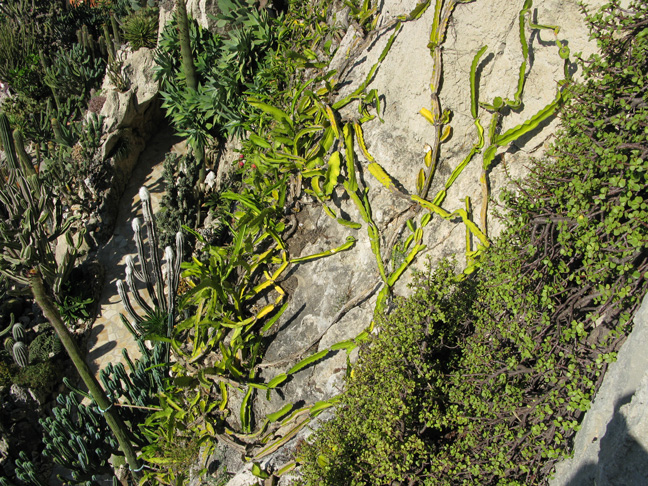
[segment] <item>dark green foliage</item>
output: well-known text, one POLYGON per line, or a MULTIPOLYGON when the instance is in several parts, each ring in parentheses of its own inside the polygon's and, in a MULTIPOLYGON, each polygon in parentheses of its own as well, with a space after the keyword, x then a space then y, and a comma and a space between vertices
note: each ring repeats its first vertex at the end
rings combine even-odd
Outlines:
POLYGON ((97 56, 97 44, 90 39, 96 39, 100 24, 108 20, 106 6, 91 7, 88 1, 73 8, 63 9, 63 2, 56 0, 19 0, 15 2, 4 2, 0 10, 0 79, 9 83, 13 96, 3 103, 2 111, 8 115, 13 125, 21 130, 27 139, 41 143, 52 139, 52 132, 49 121, 54 114, 48 108, 48 100, 56 101, 59 119, 65 123, 81 114, 88 97, 90 87, 95 85, 103 75, 103 60, 97 56), (54 65, 50 66, 45 54, 55 54, 54 65), (83 46, 75 44, 79 37, 82 41, 83 46), (56 70, 47 75, 48 68, 56 70))
POLYGON ((40 332, 29 345, 29 362, 32 363, 44 362, 57 356, 62 350, 62 345, 60 340, 54 332, 40 332))
MULTIPOLYGON (((52 458, 54 462, 68 469, 75 484, 93 484, 95 476, 113 473, 109 460, 113 454, 118 453, 117 444, 99 408, 95 404, 82 406, 74 392, 57 397, 58 406, 53 408, 52 416, 40 421, 46 433, 44 438, 45 448, 44 454, 52 458)), ((164 388, 165 368, 157 365, 164 362, 165 356, 164 347, 159 345, 150 351, 141 341, 137 341, 143 356, 134 362, 125 351, 124 356, 128 364, 128 372, 123 364, 109 365, 100 371, 100 378, 112 402, 126 405, 118 409, 123 420, 131 424, 142 424, 151 412, 151 408, 158 404, 157 394, 164 388)), ((137 427, 130 431, 132 440, 140 446, 148 443, 137 427)), ((79 391, 68 384, 76 393, 79 391)))
POLYGON ((157 45, 158 29, 158 8, 143 8, 123 19, 121 27, 124 34, 124 39, 131 44, 133 52, 143 47, 148 48, 153 48, 157 45))
MULTIPOLYGON (((112 468, 108 460, 113 453, 118 453, 118 446, 104 418, 96 405, 81 405, 75 395, 73 393, 66 395, 59 395, 57 399, 58 405, 52 409, 52 416, 39 421, 45 432, 43 439, 45 446, 43 454, 53 459, 55 463, 64 467, 71 473, 73 484, 91 484, 97 475, 112 474, 112 468)), ((71 481, 68 477, 64 481, 71 481)))
POLYGON ((11 364, 3 359, 0 359, 0 387, 10 386, 13 382, 13 373, 11 368, 11 364))
POLYGON ((208 138, 222 136, 228 133, 242 134, 243 116, 241 112, 245 104, 244 92, 260 90, 259 95, 269 88, 256 83, 256 79, 275 62, 276 50, 285 31, 278 20, 270 18, 265 10, 259 11, 246 2, 226 2, 222 0, 219 4, 223 13, 219 17, 221 22, 227 22, 230 28, 223 37, 204 30, 191 18, 189 24, 189 34, 198 83, 197 90, 186 89, 185 75, 181 67, 181 61, 178 55, 180 45, 175 20, 164 29, 156 57, 156 75, 161 82, 161 88, 167 115, 172 121, 179 134, 188 137, 193 147, 206 147, 208 138))
POLYGON ((50 391, 55 383, 59 383, 60 373, 55 364, 51 361, 47 361, 41 363, 31 364, 21 369, 16 375, 13 380, 15 384, 35 390, 50 391))
MULTIPOLYGON (((189 155, 180 157, 174 154, 167 154, 164 164, 163 176, 166 188, 161 204, 160 210, 156 216, 156 223, 158 228, 161 247, 174 246, 176 233, 180 230, 182 225, 186 225, 192 228, 196 225, 199 210, 197 185, 199 180, 200 166, 193 156, 189 155)), ((188 247, 194 246, 189 243, 188 247)))
MULTIPOLYGON (((44 82, 52 91, 59 100, 73 98, 79 106, 85 102, 91 89, 97 87, 103 78, 105 71, 105 61, 98 57, 93 57, 91 51, 80 44, 74 44, 71 49, 60 50, 56 52, 52 59, 46 63, 44 82)), ((59 110, 63 107, 59 106, 59 110)))
POLYGON ((41 475, 34 465, 29 459, 25 451, 20 451, 18 460, 17 458, 15 462, 16 468, 16 474, 18 479, 31 486, 46 486, 48 483, 41 475))
POLYGON ((436 272, 426 277, 419 275, 412 298, 400 300, 394 312, 377 323, 381 333, 374 336, 364 349, 334 420, 325 424, 317 433, 318 439, 314 444, 304 448, 306 464, 303 470, 303 477, 307 484, 353 485, 368 484, 381 485, 399 481, 403 484, 420 484, 435 448, 431 443, 438 441, 447 433, 447 426, 442 419, 444 399, 442 389, 428 385, 443 382, 445 376, 456 364, 459 357, 457 339, 462 333, 461 321, 468 311, 474 299, 472 282, 453 283, 452 266, 444 262, 436 272))
POLYGON ((388 484, 395 479, 406 484, 453 485, 542 484, 551 472, 555 461, 567 455, 573 435, 620 343, 629 331, 628 322, 647 291, 645 276, 648 269, 648 170, 646 134, 648 127, 648 4, 634 1, 629 10, 621 11, 615 1, 590 20, 603 55, 583 64, 587 82, 569 87, 570 102, 562 114, 562 128, 549 159, 536 162, 530 177, 504 197, 507 228, 484 256, 479 272, 470 276, 475 294, 469 307, 458 295, 452 278, 436 279, 434 285, 419 287, 412 298, 400 302, 360 360, 336 418, 319 431, 313 444, 305 448, 304 480, 309 484, 388 484), (447 310, 437 308, 440 294, 444 305, 453 310, 447 327, 430 341, 419 330, 421 293, 429 294, 431 323, 448 317, 447 310), (409 357, 416 350, 427 351, 416 361, 409 357), (412 376, 425 376, 418 383, 412 376))

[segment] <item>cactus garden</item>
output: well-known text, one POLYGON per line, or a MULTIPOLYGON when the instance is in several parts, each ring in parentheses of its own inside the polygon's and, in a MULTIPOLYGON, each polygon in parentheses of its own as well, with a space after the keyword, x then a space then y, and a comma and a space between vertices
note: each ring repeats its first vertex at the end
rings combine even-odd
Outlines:
POLYGON ((0 0, 0 486, 83 485, 546 485, 555 479, 555 466, 572 454, 575 437, 609 368, 633 329, 633 319, 648 289, 648 175, 648 8, 644 1, 570 2, 560 13, 551 0, 407 0, 213 0, 0 0))

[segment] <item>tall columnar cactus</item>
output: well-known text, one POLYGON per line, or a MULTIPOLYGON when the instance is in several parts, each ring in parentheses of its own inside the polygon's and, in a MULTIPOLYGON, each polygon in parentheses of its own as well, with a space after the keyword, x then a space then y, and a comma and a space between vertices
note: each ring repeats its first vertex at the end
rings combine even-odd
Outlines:
POLYGON ((178 30, 182 61, 182 65, 188 89, 197 90, 198 84, 196 70, 191 49, 190 40, 188 15, 186 7, 186 0, 176 0, 176 4, 177 8, 176 12, 177 16, 178 30))
POLYGON ((183 253, 184 237, 181 231, 176 234, 176 252, 169 246, 164 251, 167 270, 166 286, 164 280, 158 246, 158 237, 152 209, 150 194, 146 188, 142 187, 139 192, 142 205, 142 211, 147 232, 148 246, 148 256, 145 252, 142 231, 142 225, 138 217, 134 219, 132 225, 140 269, 136 270, 134 260, 130 257, 126 258, 126 287, 121 279, 117 281, 118 292, 124 304, 125 309, 133 321, 129 323, 124 317, 124 321, 136 338, 140 338, 147 331, 140 326, 146 321, 146 315, 156 310, 167 316, 167 328, 165 337, 169 337, 173 327, 175 316, 175 302, 180 273, 181 257, 183 253), (144 282, 152 302, 148 304, 136 286, 135 278, 144 282), (137 313, 133 307, 125 286, 138 304, 143 309, 144 316, 137 313))

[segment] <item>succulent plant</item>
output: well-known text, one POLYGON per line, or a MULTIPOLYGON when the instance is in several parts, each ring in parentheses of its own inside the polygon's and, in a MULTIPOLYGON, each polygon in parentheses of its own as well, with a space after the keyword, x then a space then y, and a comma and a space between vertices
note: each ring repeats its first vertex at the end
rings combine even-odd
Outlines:
POLYGON ((24 341, 25 339, 25 333, 24 326, 20 323, 15 323, 12 328, 12 333, 14 340, 19 341, 24 341))
POLYGON ((23 341, 15 341, 12 348, 12 353, 15 361, 19 366, 23 368, 28 365, 28 349, 23 341))
POLYGON ((52 458, 54 462, 68 469, 76 482, 87 481, 94 481, 98 475, 107 474, 112 474, 112 469, 108 461, 111 455, 118 452, 118 446, 97 406, 81 404, 74 393, 59 395, 57 399, 58 405, 52 409, 52 416, 39 421, 45 431, 43 439, 45 445, 44 454, 52 458))
POLYGON ((134 219, 132 225, 137 251, 139 266, 139 271, 135 267, 133 257, 126 257, 126 287, 121 279, 117 281, 118 292, 126 310, 132 321, 123 320, 136 339, 142 337, 148 330, 142 327, 147 315, 157 310, 166 315, 167 323, 165 337, 169 337, 175 320, 175 304, 179 280, 181 259, 183 253, 184 237, 180 230, 176 235, 176 252, 170 247, 166 247, 164 254, 167 267, 167 278, 165 283, 158 247, 158 237, 151 204, 150 194, 146 188, 142 187, 139 193, 142 204, 144 222, 147 232, 149 251, 147 256, 144 247, 141 222, 138 217, 134 219), (144 283, 148 292, 151 302, 146 302, 136 285, 135 278, 144 283), (128 292, 133 295, 134 301, 144 310, 144 315, 138 314, 133 307, 128 292))
POLYGON ((2 248, 0 255, 0 273, 20 284, 29 285, 26 270, 38 267, 57 298, 60 294, 62 284, 67 278, 74 265, 78 248, 85 232, 84 228, 78 229, 76 241, 77 245, 71 244, 70 249, 61 262, 57 263, 50 243, 63 235, 72 243, 72 225, 75 221, 74 217, 64 219, 60 199, 54 198, 46 179, 42 179, 38 173, 27 174, 23 165, 19 161, 7 117, 0 113, 0 133, 7 159, 7 181, 0 181, 0 213, 2 217, 0 224, 0 244, 2 248))

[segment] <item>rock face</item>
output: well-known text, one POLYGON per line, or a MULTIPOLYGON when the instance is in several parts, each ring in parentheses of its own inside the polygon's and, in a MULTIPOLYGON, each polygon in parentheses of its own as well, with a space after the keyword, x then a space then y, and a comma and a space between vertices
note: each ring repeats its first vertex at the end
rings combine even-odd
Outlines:
MULTIPOLYGON (((290 304, 279 323, 260 370, 266 382, 294 365, 299 359, 329 348, 335 343, 355 337, 370 324, 380 280, 365 226, 358 231, 340 225, 325 214, 320 204, 306 205, 297 216, 301 230, 290 241, 290 255, 294 257, 312 254, 341 245, 349 235, 358 239, 354 249, 296 266, 282 285, 290 293, 290 304)), ((442 146, 437 174, 428 197, 433 198, 475 144, 477 136, 471 112, 469 75, 474 56, 484 44, 489 46, 478 67, 479 100, 491 103, 496 96, 514 98, 522 55, 519 34, 519 12, 522 2, 496 0, 457 5, 450 21, 443 50, 443 72, 440 96, 442 109, 451 109, 453 133, 442 146)), ((381 98, 381 117, 363 125, 366 144, 374 158, 406 193, 416 194, 416 174, 423 165, 425 144, 433 141, 433 128, 418 111, 430 107, 430 85, 433 63, 428 44, 434 13, 433 4, 419 20, 404 24, 368 89, 376 89, 381 98)), ((508 112, 502 122, 501 133, 524 122, 553 100, 564 69, 552 31, 542 30, 529 38, 530 59, 521 110, 508 112)), ((347 356, 341 350, 289 377, 279 393, 271 392, 271 402, 260 399, 255 403, 255 416, 261 418, 289 403, 306 405, 332 397, 343 389, 347 356)), ((382 31, 375 39, 364 39, 358 29, 350 27, 330 67, 337 69, 340 83, 344 86, 341 97, 355 91, 377 61, 393 30, 382 31), (360 52, 354 53, 356 46, 364 46, 360 52)), ((523 177, 532 158, 541 156, 559 123, 553 118, 510 146, 498 150, 499 158, 489 175, 492 200, 510 183, 510 177, 523 177)), ((380 230, 382 248, 407 237, 408 231, 399 234, 407 216, 419 220, 424 212, 411 209, 410 201, 390 194, 366 169, 367 163, 360 152, 355 154, 361 161, 360 182, 368 188, 374 219, 380 230)), ((567 41, 572 53, 580 52, 585 59, 595 50, 577 0, 536 0, 531 13, 536 23, 561 26, 557 39, 567 41)), ((465 228, 460 220, 446 221, 435 215, 423 233, 427 250, 418 256, 414 267, 423 269, 427 256, 433 262, 455 254, 460 261, 465 253, 465 228)), ((475 218, 478 222, 482 197, 480 179, 483 159, 476 156, 448 191, 442 207, 450 212, 463 207, 467 195, 473 202, 475 218)), ((388 0, 382 3, 380 27, 415 8, 416 0, 388 0)), ((361 223, 359 212, 341 191, 332 199, 337 211, 361 223)), ((283 452, 263 458, 262 466, 282 466, 290 453, 283 452)), ((395 294, 406 294, 411 275, 408 271, 395 287, 395 294)), ((496 236, 503 226, 490 216, 489 236, 496 236)), ((342 114, 347 119, 358 118, 357 106, 349 105, 342 114)), ((490 119, 485 110, 480 109, 481 124, 487 128, 490 119)), ((288 450, 307 434, 306 429, 287 445, 288 450)), ((604 4, 603 0, 587 2, 592 10, 604 4)), ((384 253, 381 258, 389 263, 392 256, 384 253)))
POLYGON ((648 484, 648 356, 645 349, 648 345, 648 297, 635 316, 632 332, 618 353, 618 360, 610 365, 600 388, 575 437, 574 457, 557 465, 551 486, 604 486, 643 485, 648 484))
MULTIPOLYGON (((123 59, 122 73, 128 82, 128 89, 124 91, 119 90, 107 75, 101 89, 106 99, 100 113, 104 118, 104 139, 101 151, 103 161, 108 161, 112 168, 112 181, 107 189, 103 190, 102 205, 98 213, 101 220, 100 233, 94 237, 100 241, 110 237, 114 225, 118 202, 140 154, 144 150, 146 142, 156 129, 162 117, 160 106, 158 82, 153 78, 154 50, 145 48, 133 52, 127 47, 118 52, 117 57, 123 59)), ((106 181, 95 181, 98 185, 106 181)))

